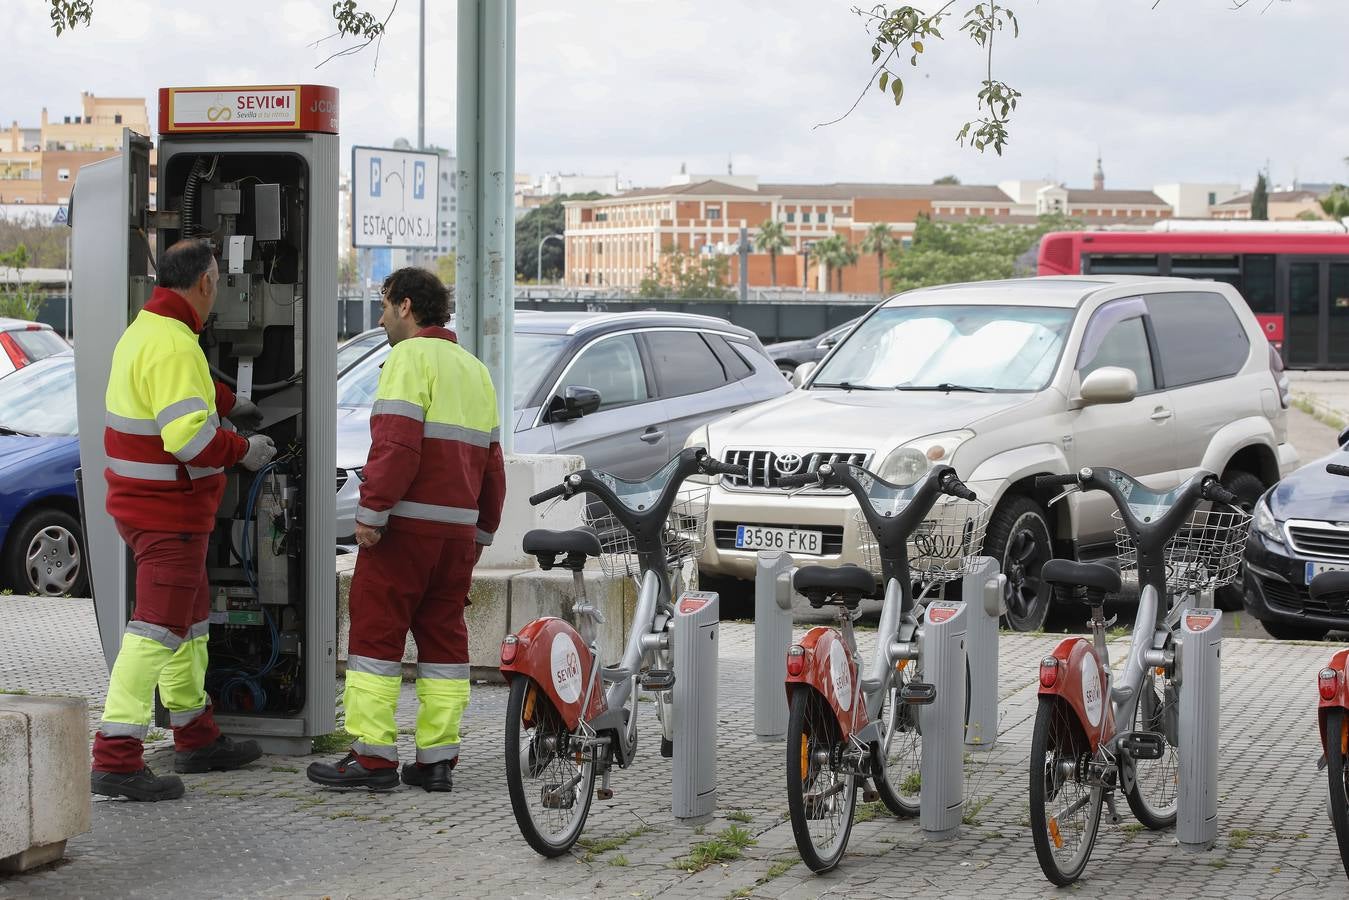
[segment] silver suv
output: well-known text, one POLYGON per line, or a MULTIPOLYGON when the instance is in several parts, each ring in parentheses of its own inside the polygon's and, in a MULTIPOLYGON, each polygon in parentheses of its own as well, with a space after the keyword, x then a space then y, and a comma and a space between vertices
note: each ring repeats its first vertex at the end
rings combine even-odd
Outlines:
MULTIPOLYGON (((1217 472, 1248 506, 1298 461, 1286 437, 1286 395, 1259 324, 1237 291, 1225 284, 1166 278, 1088 276, 1025 279, 928 288, 897 296, 875 307, 815 368, 807 364, 795 376, 802 389, 713 423, 689 437, 725 461, 748 467, 749 478, 723 478, 712 488, 708 540, 699 565, 704 574, 751 578, 758 549, 783 548, 802 560, 826 564, 861 563, 852 498, 821 490, 788 497, 776 479, 837 459, 861 463, 894 483, 913 481, 937 461, 955 466, 961 478, 993 507, 985 548, 1008 576, 1007 622, 1017 630, 1041 627, 1051 600, 1040 588, 1039 569, 1052 556, 1087 558, 1113 552, 1111 500, 1099 494, 1074 495, 1050 509, 1050 496, 1034 487, 1036 475, 1066 473, 1085 465, 1112 465, 1155 488, 1170 488, 1199 468, 1217 472)), ((1239 605, 1239 592, 1220 601, 1239 605)))

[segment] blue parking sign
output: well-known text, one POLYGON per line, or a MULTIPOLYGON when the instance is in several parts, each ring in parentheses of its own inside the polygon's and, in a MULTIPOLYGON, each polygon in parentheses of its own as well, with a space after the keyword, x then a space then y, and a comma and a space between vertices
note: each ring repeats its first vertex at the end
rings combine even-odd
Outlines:
POLYGON ((426 186, 426 165, 424 161, 415 161, 414 166, 413 191, 413 198, 417 200, 424 199, 426 186))
POLYGON ((373 156, 370 159, 370 197, 381 197, 382 175, 381 157, 373 156))

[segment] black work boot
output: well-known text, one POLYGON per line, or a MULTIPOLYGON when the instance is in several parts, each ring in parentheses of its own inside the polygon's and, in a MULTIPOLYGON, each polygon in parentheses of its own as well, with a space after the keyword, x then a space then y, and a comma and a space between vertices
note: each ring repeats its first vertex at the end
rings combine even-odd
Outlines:
POLYGON ((211 771, 226 771, 241 768, 257 760, 261 755, 261 750, 256 741, 248 740, 236 742, 221 734, 213 744, 190 751, 179 751, 175 752, 174 771, 180 773, 203 773, 211 771))
POLYGON ((115 773, 94 770, 91 774, 91 793, 113 797, 126 797, 134 801, 150 802, 179 799, 184 795, 184 785, 177 776, 156 776, 147 765, 138 771, 131 773, 115 773))
POLYGON ((452 788, 452 767, 450 761, 444 760, 435 763, 425 764, 410 763, 403 765, 401 779, 407 786, 421 787, 428 792, 450 792, 452 788))
POLYGON ((343 758, 335 763, 316 762, 309 765, 306 772, 308 779, 313 782, 327 787, 338 788, 355 788, 364 787, 374 791, 385 791, 397 788, 399 779, 397 767, 384 768, 371 770, 362 765, 354 752, 350 752, 343 758))

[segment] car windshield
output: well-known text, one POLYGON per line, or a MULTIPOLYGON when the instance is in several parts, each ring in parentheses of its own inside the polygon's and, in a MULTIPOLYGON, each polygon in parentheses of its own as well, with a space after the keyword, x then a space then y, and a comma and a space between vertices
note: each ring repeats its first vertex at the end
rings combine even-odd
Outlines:
POLYGON ((811 389, 839 387, 879 390, 971 390, 1020 392, 1041 390, 1053 374, 1075 310, 1059 308, 974 305, 940 305, 936 306, 895 306, 878 310, 847 335, 812 380, 811 389))
POLYGON ((43 359, 24 367, 0 381, 0 427, 42 436, 73 436, 77 434, 76 383, 73 357, 69 352, 43 359))
MULTIPOLYGON (((568 338, 562 334, 516 332, 514 336, 513 384, 513 404, 518 410, 534 391, 541 377, 551 369, 558 353, 568 338)), ((363 358, 339 379, 337 385, 337 405, 342 406, 371 406, 374 402, 381 368, 390 349, 385 345, 363 358)))
POLYGON ((380 329, 355 336, 338 348, 336 352, 336 371, 340 374, 368 352, 386 340, 386 334, 380 329))

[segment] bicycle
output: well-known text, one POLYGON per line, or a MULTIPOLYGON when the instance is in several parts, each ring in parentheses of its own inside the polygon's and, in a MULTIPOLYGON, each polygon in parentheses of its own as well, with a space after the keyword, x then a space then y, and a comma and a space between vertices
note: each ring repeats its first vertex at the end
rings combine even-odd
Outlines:
POLYGON ((923 601, 933 586, 962 576, 981 549, 988 510, 948 466, 935 466, 922 480, 907 486, 892 485, 862 467, 849 464, 822 464, 813 472, 781 477, 782 488, 843 487, 855 494, 875 541, 863 547, 876 562, 886 586, 873 661, 864 679, 857 676, 861 667, 853 626, 861 598, 876 591, 876 574, 856 565, 801 567, 793 575, 793 586, 816 608, 836 604, 839 628, 816 626, 788 650, 787 792, 793 834, 802 859, 817 874, 835 868, 845 851, 854 819, 858 781, 870 782, 866 799, 878 797, 898 817, 918 813, 918 802, 906 785, 918 775, 922 752, 920 727, 913 706, 933 703, 941 691, 964 691, 965 684, 932 684, 920 680, 918 631, 924 623, 923 601), (913 594, 913 578, 921 577, 927 584, 917 599, 913 594))
MULTIPOLYGON (((1169 827, 1176 822, 1179 778, 1178 748, 1183 741, 1182 730, 1203 727, 1180 719, 1175 629, 1184 615, 1197 617, 1189 625, 1209 626, 1221 613, 1196 607, 1195 600, 1236 579, 1251 516, 1231 505, 1236 499, 1212 474, 1200 472, 1171 491, 1154 492, 1123 472, 1110 468, 1084 468, 1075 474, 1037 478, 1040 489, 1060 486, 1105 491, 1115 500, 1122 525, 1117 531, 1120 567, 1058 559, 1047 562, 1041 573, 1060 601, 1075 600, 1089 604, 1092 638, 1068 637, 1039 663, 1039 698, 1030 759, 1030 817, 1037 858, 1047 879, 1062 887, 1080 878, 1094 848, 1103 801, 1114 824, 1121 820, 1115 806, 1115 790, 1122 790, 1134 816, 1152 831, 1169 827), (1122 575, 1136 573, 1141 592, 1125 668, 1119 684, 1114 686, 1105 632, 1104 597, 1121 591, 1122 575), (1228 505, 1232 511, 1197 508, 1203 501, 1228 505)), ((1215 759, 1197 761, 1198 766, 1216 766, 1215 759)), ((1216 706, 1210 723, 1216 729, 1216 706)))
MULTIPOLYGON (((1323 750, 1322 764, 1328 771, 1328 807, 1345 872, 1349 875, 1349 772, 1349 682, 1346 678, 1346 669, 1349 665, 1349 648, 1335 653, 1327 666, 1318 672, 1318 691, 1319 695, 1318 724, 1323 750)), ((1309 584, 1310 595, 1315 600, 1332 600, 1344 604, 1349 603, 1349 571, 1328 571, 1316 575, 1309 584)), ((1331 463, 1326 468, 1329 473, 1349 477, 1349 466, 1331 463)))
POLYGON ((744 467, 722 464, 700 448, 687 448, 644 481, 628 481, 598 470, 583 469, 567 476, 562 483, 529 498, 531 506, 588 493, 599 501, 582 514, 588 526, 567 531, 533 530, 524 535, 523 548, 546 571, 558 565, 573 572, 576 628, 556 616, 536 619, 502 641, 500 669, 510 684, 505 742, 507 784, 516 821, 527 842, 542 855, 553 858, 567 852, 581 836, 593 797, 611 800, 610 771, 615 764, 626 770, 637 754, 637 690, 653 691, 662 728, 662 756, 673 756, 673 689, 676 674, 671 666, 672 572, 683 560, 696 557, 705 527, 708 486, 684 487, 689 476, 745 475, 744 467), (599 558, 606 575, 635 578, 639 586, 633 622, 620 662, 601 667, 597 628, 606 621, 602 611, 587 601, 583 571, 590 558, 599 558))

